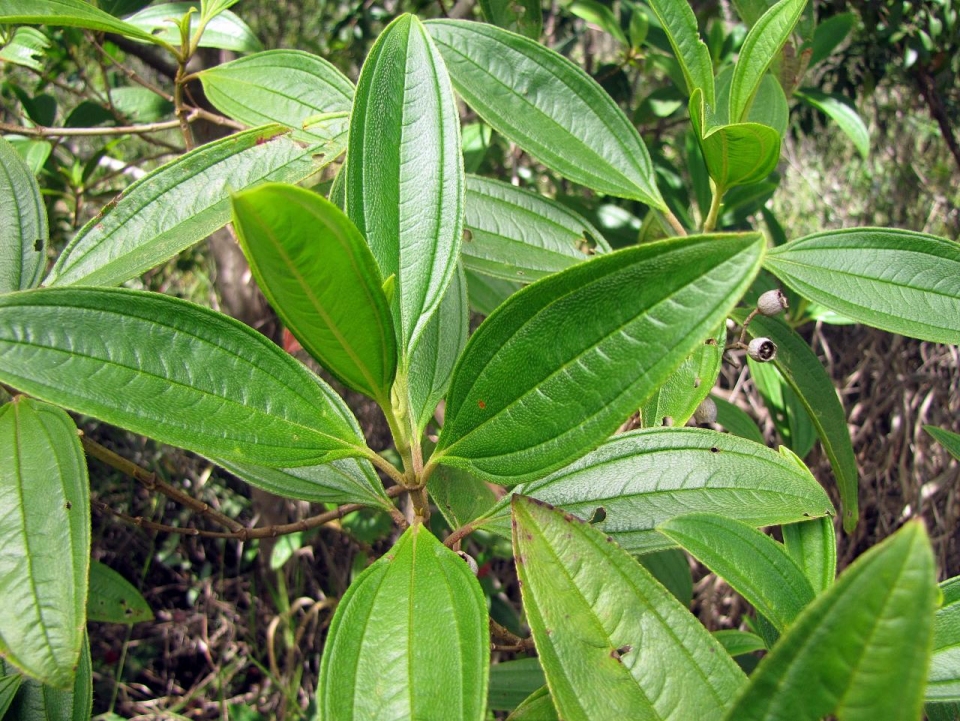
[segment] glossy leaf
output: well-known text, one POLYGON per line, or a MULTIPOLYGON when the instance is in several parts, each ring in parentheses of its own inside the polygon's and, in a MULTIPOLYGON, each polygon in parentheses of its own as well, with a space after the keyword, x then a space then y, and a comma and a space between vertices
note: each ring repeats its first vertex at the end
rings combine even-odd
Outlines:
POLYGON ((635 128, 606 92, 582 70, 570 61, 530 39, 487 25, 462 21, 441 20, 428 22, 427 27, 442 53, 458 93, 487 123, 561 175, 599 192, 637 200, 661 210, 666 206, 656 186, 654 171, 648 152, 635 128))
POLYGON ((540 0, 480 0, 480 6, 484 16, 488 22, 506 30, 518 33, 534 40, 538 39, 542 31, 543 17, 540 0))
POLYGON ((134 183, 77 233, 64 250, 47 279, 46 284, 118 285, 167 260, 224 225, 230 218, 230 194, 263 181, 295 182, 308 178, 341 152, 334 149, 325 159, 316 155, 329 149, 316 146, 304 149, 287 136, 278 125, 243 132, 200 147, 161 167, 134 183))
POLYGON ((70 688, 83 641, 90 548, 89 484, 84 456, 74 423, 64 410, 21 396, 0 408, 0 597, 5 601, 0 609, 0 655, 31 677, 61 689, 70 688))
POLYGON ((801 401, 774 365, 767 363, 761 363, 747 358, 750 374, 767 410, 769 411, 775 427, 782 441, 801 458, 805 458, 810 452, 817 438, 816 431, 801 401))
POLYGON ((766 262, 769 270, 802 295, 854 320, 891 332, 939 343, 960 344, 960 243, 930 235, 890 228, 857 228, 817 233, 788 243, 771 251, 766 262))
POLYGON ((832 517, 822 517, 817 519, 782 526, 782 534, 786 550, 801 569, 816 594, 823 592, 833 584, 836 575, 837 561, 836 536, 832 517))
MULTIPOLYGON (((820 362, 807 343, 785 324, 772 318, 757 315, 748 327, 748 337, 769 337, 777 346, 777 356, 772 362, 799 398, 813 423, 830 463, 837 481, 843 512, 843 527, 849 533, 855 528, 858 518, 858 471, 844 411, 831 380, 820 362)), ((733 316, 741 323, 747 313, 738 310, 733 316)))
POLYGON ((389 25, 376 41, 365 62, 358 83, 350 129, 346 185, 346 211, 370 244, 385 279, 395 274, 397 286, 391 306, 396 324, 402 367, 406 367, 413 348, 437 308, 456 271, 462 235, 465 183, 460 143, 458 110, 443 60, 419 19, 405 14, 389 25))
POLYGON ((658 526, 658 530, 676 542, 724 580, 770 621, 782 633, 800 612, 814 597, 814 591, 801 570, 782 546, 766 534, 742 522, 709 513, 695 513, 673 518, 658 526))
POLYGON ((134 25, 117 19, 82 0, 0 0, 0 24, 40 24, 58 27, 77 27, 106 32, 116 33, 123 36, 166 46, 165 42, 134 25))
POLYGON ((933 633, 933 616, 937 594, 933 555, 923 526, 913 521, 892 537, 868 551, 843 573, 834 585, 808 606, 752 675, 748 686, 726 718, 730 721, 769 721, 788 718, 794 721, 816 721, 831 714, 844 721, 914 721, 919 718, 933 633))
POLYGON ((560 721, 547 686, 543 686, 528 697, 510 714, 506 721, 560 721))
POLYGON ((870 136, 866 125, 856 110, 848 100, 839 94, 828 94, 804 87, 803 91, 795 91, 794 95, 811 106, 819 110, 836 122, 837 126, 851 139, 860 155, 865 158, 869 155, 870 147, 870 136))
POLYGON ((540 476, 585 454, 615 430, 682 362, 722 320, 753 279, 763 250, 759 234, 694 236, 648 244, 602 256, 542 280, 517 293, 489 317, 472 336, 456 368, 447 399, 446 419, 435 456, 445 463, 466 467, 486 478, 514 483, 540 476))
POLYGON ((686 83, 688 97, 695 89, 700 89, 707 104, 711 106, 715 105, 715 95, 713 65, 709 50, 700 37, 697 19, 692 8, 687 0, 649 0, 649 5, 657 17, 665 32, 676 57, 680 64, 686 83))
POLYGON ((762 15, 751 28, 741 47, 731 83, 729 107, 729 122, 737 123, 745 119, 764 74, 773 62, 793 31, 805 8, 808 0, 781 0, 762 15))
MULTIPOLYGON (((256 52, 264 49, 249 26, 235 14, 225 10, 209 20, 200 39, 199 47, 217 48, 239 52, 256 52)), ((139 28, 146 33, 175 46, 180 46, 181 38, 178 23, 187 12, 196 7, 196 3, 186 2, 174 2, 150 6, 127 18, 126 22, 139 28)), ((190 33, 191 39, 198 26, 199 12, 190 15, 190 33)))
POLYGON ((377 400, 382 407, 390 406, 390 390, 396 371, 397 357, 396 338, 387 298, 384 294, 379 270, 367 243, 347 216, 320 195, 291 185, 267 184, 232 197, 234 229, 258 284, 271 306, 304 349, 344 384, 377 400))
POLYGON ((932 426, 926 425, 923 429, 940 443, 955 459, 960 460, 960 434, 954 433, 950 431, 932 426))
POLYGON ((91 621, 122 624, 131 624, 151 620, 155 617, 147 602, 134 586, 121 575, 103 563, 93 561, 90 566, 89 593, 87 604, 87 620, 91 621))
POLYGON ((661 720, 719 719, 744 679, 742 672, 701 624, 631 556, 611 542, 602 532, 542 503, 520 496, 513 496, 513 540, 525 611, 558 715, 566 721, 624 718, 661 720))
MULTIPOLYGON (((70 686, 68 690, 59 689, 24 677, 7 713, 4 717, 4 721, 89 721, 91 717, 93 695, 92 690, 92 667, 88 639, 84 632, 79 660, 71 674, 70 686)), ((10 666, 0 658, 0 673, 11 670, 10 666)))
POLYGON ((245 57, 204 70, 199 75, 207 99, 222 113, 250 126, 278 123, 293 129, 293 137, 302 141, 315 143, 336 140, 345 147, 354 89, 352 84, 337 68, 318 56, 295 50, 272 50, 245 57), (330 120, 322 124, 311 123, 305 130, 304 121, 319 115, 330 116, 330 120))
POLYGON ((20 155, 6 140, 0 137, 0 294, 37 286, 45 267, 47 242, 49 236, 46 209, 40 194, 40 190, 32 172, 20 155))
POLYGON ((233 460, 274 465, 306 465, 369 453, 355 420, 340 398, 318 378, 265 337, 240 322, 200 306, 167 296, 123 289, 53 288, 0 296, 0 380, 37 397, 151 437, 201 453, 233 460))
POLYGON ((399 718, 485 719, 489 662, 487 606, 479 584, 464 560, 443 546, 421 523, 410 526, 390 552, 364 571, 353 583, 339 603, 327 636, 318 683, 318 698, 321 717, 340 721, 399 718))
POLYGON ((714 395, 712 398, 717 408, 717 423, 729 432, 742 438, 761 444, 765 443, 763 436, 753 419, 736 405, 714 395))
POLYGON ((519 705, 533 693, 544 687, 545 679, 540 663, 535 657, 514 660, 493 664, 490 669, 489 692, 489 701, 488 706, 490 710, 510 710, 515 708, 519 705))
MULTIPOLYGON (((654 529, 673 517, 695 512, 717 513, 756 526, 776 525, 834 513, 826 493, 807 469, 788 456, 741 438, 704 429, 684 428, 659 428, 620 434, 575 463, 543 479, 517 487, 515 491, 553 504, 589 520, 602 507, 606 516, 594 526, 611 536, 629 552, 649 552, 674 545, 654 529)), ((506 504, 501 503, 477 525, 497 531, 505 526, 506 504)))
POLYGON ((609 253, 610 247, 600 232, 575 212, 552 200, 499 181, 468 175, 466 200, 465 235, 462 250, 465 265, 472 270, 501 278, 528 283, 577 264, 596 254, 609 253))
POLYGON ((933 651, 925 696, 927 702, 960 702, 960 579, 954 577, 941 583, 940 587, 943 597, 943 601, 934 618, 934 632, 933 651))

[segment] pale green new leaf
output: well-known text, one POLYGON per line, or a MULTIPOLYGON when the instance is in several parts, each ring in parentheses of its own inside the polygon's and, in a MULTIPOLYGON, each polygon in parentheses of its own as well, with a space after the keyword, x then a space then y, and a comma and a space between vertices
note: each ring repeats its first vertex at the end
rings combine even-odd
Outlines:
POLYGON ((515 32, 535 40, 539 38, 542 31, 543 17, 540 0, 480 0, 480 6, 484 16, 488 22, 507 30, 515 32))
POLYGON ((844 230, 821 232, 792 241, 771 251, 766 262, 768 269, 792 288, 804 296, 854 320, 891 332, 939 343, 960 344, 960 243, 931 235, 892 228, 855 228, 844 230))
POLYGON ((657 17, 681 66, 686 83, 688 97, 696 89, 700 89, 707 105, 715 106, 715 95, 713 65, 709 50, 701 38, 696 16, 687 0, 649 0, 649 5, 657 17))
POLYGON ((940 443, 954 458, 960 460, 960 434, 954 433, 950 431, 932 426, 926 425, 923 429, 940 443))
POLYGON ((310 465, 344 457, 370 455, 358 426, 341 399, 323 382, 267 338, 242 323, 210 310, 169 296, 123 289, 49 288, 0 296, 0 380, 16 388, 64 407, 199 453, 239 461, 282 466, 310 465))
POLYGON ((934 560, 927 536, 920 522, 911 522, 894 536, 869 550, 842 574, 835 584, 805 609, 751 676, 749 685, 726 717, 729 721, 817 721, 830 714, 843 721, 916 721, 920 714, 933 637, 933 616, 937 600, 934 560))
POLYGON ((129 187, 81 229, 66 247, 46 280, 47 285, 118 285, 167 260, 224 225, 230 218, 230 194, 264 181, 297 182, 310 177, 341 152, 339 147, 313 146, 305 149, 289 138, 285 129, 275 125, 246 131, 200 147, 153 171, 129 187))
POLYGON ((783 525, 781 530, 786 550, 801 569, 816 594, 823 592, 833 584, 836 574, 837 560, 836 537, 832 517, 823 517, 803 522, 783 525))
POLYGON ((401 369, 408 367, 415 344, 438 307, 456 271, 462 236, 465 185, 457 106, 443 60, 421 22, 411 15, 403 15, 388 26, 377 40, 366 59, 358 83, 351 122, 345 186, 347 212, 371 246, 384 278, 396 275, 396 288, 391 306, 397 330, 401 369))
POLYGON ((674 238, 601 256, 548 277, 518 292, 488 318, 471 338, 457 366, 447 398, 446 419, 435 456, 440 462, 466 467, 493 481, 515 483, 541 476, 584 455, 609 435, 713 332, 752 281, 763 251, 761 235, 755 234, 674 238))
POLYGON ((497 497, 488 484, 465 469, 446 466, 439 466, 431 476, 428 488, 431 498, 450 527, 454 529, 458 528, 490 511, 498 501, 497 497))
POLYGON ((155 617, 147 602, 135 587, 121 575, 103 563, 93 561, 90 566, 89 591, 87 602, 87 620, 91 621, 122 624, 131 624, 151 620, 155 617))
POLYGON ((46 248, 49 235, 46 208, 41 197, 39 188, 32 172, 15 148, 0 137, 0 294, 33 287, 39 283, 46 260, 46 248))
POLYGON ((205 18, 211 18, 236 4, 240 0, 201 0, 201 17, 205 18))
POLYGON ((599 192, 640 201, 661 210, 666 206, 656 186, 654 170, 647 150, 636 129, 608 94, 580 68, 562 56, 530 39, 484 24, 451 20, 428 21, 427 26, 442 53, 457 91, 486 122, 559 174, 599 192))
POLYGON ((70 689, 83 642, 86 613, 87 583, 90 558, 90 518, 89 485, 85 460, 74 422, 63 410, 20 395, 0 409, 0 599, 0 655, 27 675, 60 689, 70 689))
MULTIPOLYGON (((23 678, 10 707, 2 721, 90 721, 93 697, 92 680, 92 668, 88 638, 84 632, 82 648, 79 659, 71 673, 70 687, 66 690, 56 688, 28 678, 23 678)), ((0 658, 0 674, 12 671, 11 665, 0 658)))
MULTIPOLYGON (((209 20, 200 39, 199 47, 217 48, 239 52, 256 52, 263 49, 261 44, 251 29, 240 17, 229 11, 223 10, 209 20)), ((178 23, 187 12, 197 7, 197 3, 189 2, 174 2, 150 6, 127 18, 126 23, 134 26, 153 37, 175 46, 180 46, 181 38, 178 23)), ((190 38, 195 33, 199 20, 199 11, 190 16, 190 38)))
POLYGON ((40 24, 58 27, 77 27, 106 32, 116 33, 126 37, 162 45, 172 50, 165 41, 134 25, 120 20, 98 9, 91 4, 82 0, 0 0, 0 24, 40 24))
POLYGON ((869 155, 870 147, 870 139, 869 132, 864 122, 849 100, 838 94, 826 94, 810 88, 795 91, 794 95, 811 106, 819 110, 832 119, 853 142, 860 155, 865 158, 869 155))
POLYGON ((687 721, 691 719, 718 721, 745 679, 741 670, 699 622, 635 560, 600 531, 536 500, 513 496, 513 542, 525 611, 558 715, 566 721, 598 721, 617 719, 687 721))
POLYGON ((293 129, 293 138, 307 142, 338 141, 338 145, 345 147, 354 90, 352 83, 334 66, 320 57, 298 50, 271 50, 245 57, 204 70, 199 75, 207 99, 222 113, 250 126, 278 123, 293 129), (329 120, 323 123, 312 123, 305 130, 303 122, 316 116, 328 116, 329 120))
POLYGON ((371 719, 438 719, 482 721, 485 717, 490 652, 486 600, 476 578, 461 558, 441 544, 421 523, 412 525, 389 552, 357 577, 340 601, 327 635, 318 684, 319 717, 333 721, 367 721, 371 719))

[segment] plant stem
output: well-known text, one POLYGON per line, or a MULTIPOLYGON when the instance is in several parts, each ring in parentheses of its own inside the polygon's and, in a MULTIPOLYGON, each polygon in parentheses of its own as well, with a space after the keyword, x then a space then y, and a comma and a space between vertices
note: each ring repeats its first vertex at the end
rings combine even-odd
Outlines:
MULTIPOLYGON (((126 135, 131 134, 148 134, 181 127, 181 120, 173 120, 139 125, 104 127, 70 128, 62 127, 48 127, 40 126, 26 127, 0 122, 0 131, 41 138, 54 137, 126 135)), ((186 122, 191 122, 197 116, 188 112, 186 122)))
POLYGON ((669 208, 665 208, 662 212, 664 217, 675 232, 677 236, 686 236, 687 234, 686 230, 669 208))
POLYGON ((721 188, 714 187, 714 192, 712 197, 711 204, 707 217, 704 221, 703 232, 706 233, 713 231, 716 226, 721 205, 721 202, 724 192, 721 188))

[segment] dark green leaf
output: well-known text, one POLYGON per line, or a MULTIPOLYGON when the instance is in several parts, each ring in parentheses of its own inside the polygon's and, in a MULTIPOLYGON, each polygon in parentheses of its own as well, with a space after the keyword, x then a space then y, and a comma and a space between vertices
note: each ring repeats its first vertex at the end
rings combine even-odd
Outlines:
POLYGON ((471 310, 482 315, 489 315, 508 298, 519 290, 522 286, 516 283, 478 273, 467 269, 465 275, 467 279, 469 306, 471 310))
POLYGON ((709 394, 715 383, 720 370, 726 332, 725 325, 721 325, 718 331, 706 342, 700 345, 696 349, 664 383, 643 404, 640 409, 641 418, 643 427, 654 427, 664 425, 682 426, 692 417, 700 404, 709 394))
POLYGON ((831 55, 834 50, 845 40, 857 22, 857 15, 852 12, 845 12, 836 14, 817 24, 812 44, 812 50, 809 60, 809 66, 813 67, 831 55))
POLYGON ((729 654, 734 657, 747 654, 766 649, 766 646, 762 638, 752 633, 736 630, 722 630, 713 632, 714 637, 718 640, 727 652, 729 654))
POLYGON ((869 155, 870 147, 870 136, 866 125, 854 107, 844 96, 837 94, 827 94, 808 88, 801 90, 795 91, 794 95, 811 106, 819 110, 832 119, 853 142, 860 155, 865 158, 869 155))
POLYGON ((736 405, 735 405, 715 395, 711 396, 717 406, 717 423, 729 432, 743 438, 762 444, 766 443, 763 436, 753 419, 736 405))
POLYGON ((937 427, 926 425, 923 429, 940 443, 954 458, 960 460, 960 435, 937 427))
POLYGON ((833 584, 836 573, 837 561, 836 538, 832 517, 821 518, 782 526, 782 533, 786 550, 801 569, 816 594, 823 592, 833 584))
POLYGON ((700 37, 697 19, 687 0, 649 0, 649 4, 667 35, 676 57, 680 63, 686 83, 687 95, 691 95, 695 89, 700 89, 707 105, 715 106, 715 97, 713 65, 709 50, 700 37))
POLYGON ((512 31, 535 40, 539 38, 542 31, 543 17, 540 0, 480 0, 480 7, 487 21, 506 30, 512 31))
POLYGON ((801 458, 805 458, 810 452, 817 438, 817 433, 802 402, 774 365, 769 363, 760 363, 748 357, 748 364, 751 376, 767 410, 769 411, 780 438, 789 448, 801 458))
MULTIPOLYGON (((213 18, 207 23, 199 43, 199 47, 217 48, 239 52, 256 52, 263 49, 261 44, 247 24, 232 12, 225 11, 213 18)), ((179 47, 181 40, 178 22, 190 9, 198 7, 196 2, 175 2, 150 6, 127 18, 126 22, 137 27, 149 35, 179 47)), ((190 18, 190 38, 197 29, 200 12, 194 12, 190 18)))
POLYGON ((89 588, 89 596, 87 600, 87 620, 92 621, 122 624, 131 624, 152 620, 154 616, 147 602, 132 584, 114 570, 102 563, 93 560, 90 567, 89 588))
MULTIPOLYGON (((0 718, 6 718, 6 713, 12 702, 20 686, 23 677, 17 673, 13 673, 0 676, 0 718)), ((3 666, 2 660, 0 666, 3 666)))
POLYGON ((501 710, 512 710, 522 703, 526 698, 546 684, 544 673, 537 658, 525 658, 496 664, 490 667, 488 708, 492 711, 501 710))
POLYGON ((693 601, 693 585, 690 564, 686 553, 678 548, 673 548, 644 554, 638 558, 639 562, 668 590, 688 609, 693 601))
MULTIPOLYGON (((23 678, 19 689, 7 714, 3 717, 4 721, 89 721, 91 717, 93 695, 92 690, 92 670, 88 638, 84 632, 82 648, 79 659, 71 674, 71 686, 69 690, 58 689, 28 678, 23 678)), ((0 673, 4 672, 4 663, 0 657, 0 673)), ((11 671, 8 663, 5 670, 11 671)))
POLYGON ((82 0, 0 0, 0 24, 41 24, 63 27, 78 27, 113 33, 148 42, 169 46, 162 40, 134 25, 119 20, 82 0))
POLYGON ((0 294, 37 286, 45 267, 47 242, 49 236, 46 209, 40 194, 40 190, 32 172, 20 155, 6 140, 0 137, 0 294))

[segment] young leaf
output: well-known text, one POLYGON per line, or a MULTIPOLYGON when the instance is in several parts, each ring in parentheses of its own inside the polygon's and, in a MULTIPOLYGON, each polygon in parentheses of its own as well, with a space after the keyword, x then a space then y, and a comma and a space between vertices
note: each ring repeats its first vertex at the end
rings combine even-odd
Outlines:
POLYGON ((620 46, 629 46, 627 39, 621 27, 619 19, 612 9, 598 0, 572 0, 566 5, 566 9, 572 14, 582 19, 588 23, 611 35, 620 46))
POLYGON ((126 37, 157 44, 173 50, 169 44, 134 25, 117 19, 82 0, 0 0, 0 24, 41 24, 58 27, 77 27, 118 34, 126 37))
POLYGON ((735 123, 745 120, 762 78, 792 33, 804 10, 808 0, 781 0, 760 17, 750 30, 741 47, 730 88, 729 117, 730 122, 735 123))
POLYGON ((755 276, 763 249, 760 234, 692 236, 648 244, 602 256, 542 280, 517 293, 487 319, 469 341, 456 369, 447 399, 446 418, 435 456, 445 463, 469 468, 485 478, 515 483, 547 473, 585 454, 611 433, 716 328, 755 276))
POLYGON ((786 550, 803 572, 816 594, 820 594, 832 585, 835 579, 837 562, 836 537, 832 517, 822 517, 803 522, 783 525, 781 529, 786 550))
POLYGON ((49 236, 46 209, 41 197, 39 188, 32 172, 15 148, 0 137, 0 294, 34 287, 39 283, 46 261, 46 249, 49 236))
POLYGON ((870 136, 866 125, 850 101, 838 94, 827 94, 809 88, 805 88, 794 92, 794 96, 811 106, 819 110, 832 119, 838 126, 853 142, 860 155, 865 158, 869 155, 870 147, 870 136))
MULTIPOLYGON (((7 714, 3 716, 4 721, 89 721, 91 717, 93 695, 92 682, 92 668, 88 636, 83 632, 83 643, 78 662, 72 671, 69 686, 66 690, 53 687, 25 677, 21 677, 21 682, 7 714)), ((0 658, 0 675, 11 672, 11 666, 0 658)))
POLYGON ((30 676, 59 689, 68 689, 73 685, 74 671, 83 643, 90 555, 90 522, 89 485, 85 460, 74 423, 63 410, 20 395, 0 409, 0 599, 0 655, 30 676))
POLYGON ((594 254, 609 252, 610 247, 600 232, 575 212, 552 200, 499 181, 468 175, 466 196, 465 235, 462 250, 465 265, 472 270, 497 277, 527 283, 582 262, 594 254))
POLYGON ((397 285, 392 304, 397 330, 402 368, 406 368, 415 344, 439 304, 456 271, 462 234, 465 183, 456 103, 444 63, 423 25, 413 15, 403 15, 388 26, 376 41, 365 62, 358 82, 350 128, 346 184, 346 211, 370 244, 384 277, 396 275, 397 285))
POLYGON ((700 623, 632 557, 612 543, 602 532, 542 503, 517 495, 513 497, 513 540, 525 611, 558 715, 566 721, 612 718, 684 721, 691 719, 718 720, 744 681, 744 674, 700 623))
POLYGON ((960 460, 960 434, 954 433, 950 431, 932 426, 925 425, 924 430, 940 443, 954 458, 960 460))
POLYGON ((890 228, 857 228, 817 233, 788 243, 771 251, 766 260, 768 269, 792 288, 804 296, 854 320, 891 332, 939 343, 960 344, 960 244, 932 235, 890 228))
POLYGON ((205 96, 219 111, 250 126, 278 123, 293 129, 293 138, 312 143, 337 140, 345 146, 348 126, 354 91, 352 83, 335 67, 318 56, 295 50, 271 50, 242 58, 207 69, 199 73, 205 96), (316 115, 328 115, 332 118, 322 126, 314 125, 304 129, 304 121, 316 115))
POLYGON ((761 444, 765 443, 763 436, 753 419, 737 406, 717 396, 711 396, 717 408, 717 423, 727 431, 742 438, 761 444))
POLYGON ((155 617, 145 599, 129 581, 105 564, 93 560, 90 567, 89 594, 87 602, 87 620, 107 623, 130 624, 151 620, 155 617))
POLYGON ((157 169, 133 184, 79 231, 62 253, 46 281, 47 285, 116 285, 132 278, 179 253, 224 225, 230 218, 230 194, 262 181, 298 182, 311 176, 341 153, 340 149, 315 146, 305 149, 286 136, 287 131, 277 125, 243 132, 200 147, 157 169), (319 159, 316 154, 330 150, 328 155, 319 159))
MULTIPOLYGON (((743 521, 755 527, 792 522, 833 513, 832 505, 822 487, 804 466, 761 445, 731 435, 703 429, 685 428, 662 428, 624 433, 611 439, 580 460, 546 478, 517 487, 515 491, 553 504, 587 519, 596 516, 598 507, 604 510, 604 518, 594 524, 600 530, 613 536, 629 552, 648 552, 673 546, 672 542, 654 530, 668 519, 693 512, 710 512, 743 521)), ((476 525, 495 530, 502 525, 506 510, 504 501, 476 525)))
POLYGON ((657 527, 659 531, 676 542, 729 584, 761 613, 782 633, 814 597, 814 591, 801 570, 782 546, 766 534, 744 523, 709 513, 695 513, 673 518, 657 527))
POLYGON ((318 701, 321 717, 338 721, 411 718, 464 720, 485 718, 489 661, 488 619, 485 598, 477 580, 462 559, 442 545, 421 523, 412 525, 389 552, 357 577, 340 602, 328 633, 318 681, 318 701))
MULTIPOLYGON (((257 52, 263 49, 261 43, 248 25, 232 12, 224 11, 211 18, 205 27, 199 43, 199 47, 216 48, 238 52, 257 52)), ((179 46, 182 41, 178 24, 180 19, 196 5, 190 2, 172 2, 147 7, 126 19, 127 23, 136 27, 148 34, 175 46, 179 46)), ((195 33, 199 20, 199 13, 192 13, 190 17, 190 38, 195 33)))
POLYGON ((649 4, 667 35, 674 53, 681 66, 686 83, 688 97, 696 89, 700 89, 707 105, 715 106, 715 95, 713 65, 709 50, 700 37, 697 19, 687 0, 650 0, 649 4))
POLYGON ((345 214, 320 195, 291 185, 267 184, 232 197, 234 228, 257 282, 272 307, 303 348, 344 384, 375 399, 383 407, 390 407, 390 389, 396 372, 397 350, 393 323, 377 264, 364 238, 345 214))
POLYGON ((637 200, 663 211, 666 206, 656 186, 654 171, 648 152, 635 128, 608 94, 577 65, 534 41, 489 25, 455 20, 428 21, 427 26, 442 53, 457 91, 485 121, 561 175, 599 192, 637 200))
POLYGON ((258 332, 217 312, 172 297, 124 289, 50 288, 0 296, 0 380, 37 397, 145 435, 204 454, 237 461, 277 465, 309 465, 344 457, 369 455, 355 420, 340 398, 317 377, 258 332))
MULTIPOLYGON (((844 411, 832 382, 818 359, 806 342, 784 323, 761 315, 754 318, 748 327, 748 334, 751 338, 768 337, 777 345, 777 356, 772 362, 799 398, 813 423, 836 477, 842 505, 844 529, 849 533, 855 528, 858 518, 858 471, 844 411)), ((738 322, 743 322, 747 312, 738 310, 734 315, 738 322)))
POLYGON ((489 23, 509 31, 515 32, 534 40, 538 40, 542 31, 543 15, 540 0, 480 0, 480 6, 484 16, 489 23))
POLYGON ((937 595, 933 554, 921 523, 911 522, 891 538, 868 551, 840 576, 836 583, 809 605, 761 663, 726 718, 730 721, 770 721, 789 718, 793 721, 816 721, 831 714, 845 721, 916 721, 920 714, 933 634, 933 617, 937 595))

